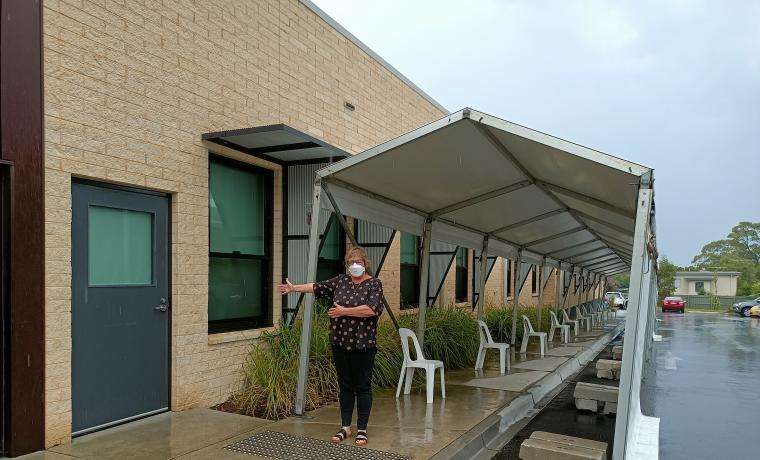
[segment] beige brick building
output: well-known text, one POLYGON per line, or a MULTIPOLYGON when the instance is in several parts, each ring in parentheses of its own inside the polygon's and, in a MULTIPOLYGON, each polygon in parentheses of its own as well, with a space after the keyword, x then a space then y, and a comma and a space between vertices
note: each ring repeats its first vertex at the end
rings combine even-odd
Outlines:
MULTIPOLYGON (((42 18, 44 122, 44 270, 45 274, 44 443, 48 446, 69 441, 73 433, 83 433, 130 417, 115 416, 97 421, 90 414, 77 423, 76 385, 91 376, 78 365, 77 344, 88 344, 87 327, 78 324, 76 312, 84 310, 89 298, 110 288, 144 286, 121 272, 100 284, 85 267, 113 264, 113 235, 105 235, 100 247, 77 231, 79 190, 94 201, 108 195, 110 204, 82 203, 81 212, 89 213, 89 222, 127 222, 139 229, 145 214, 156 225, 162 213, 112 203, 138 203, 143 195, 167 204, 166 260, 148 262, 147 287, 166 286, 168 299, 156 297, 156 316, 166 311, 168 380, 166 409, 177 410, 221 403, 240 385, 240 367, 257 336, 280 325, 285 305, 275 286, 295 268, 289 243, 298 241, 291 223, 293 171, 282 157, 289 150, 269 145, 268 156, 257 146, 242 148, 220 133, 247 128, 268 127, 269 131, 246 132, 250 139, 262 140, 267 136, 300 136, 299 148, 354 154, 442 117, 447 111, 306 0, 123 0, 43 0, 42 18), (215 218, 210 210, 210 170, 217 164, 230 168, 228 179, 252 170, 264 183, 262 253, 246 258, 238 250, 216 251, 213 247, 215 218), (256 259, 259 279, 267 310, 247 328, 210 318, 210 277, 215 258, 234 265, 256 259), (216 141, 201 138, 205 133, 217 133, 216 141), (166 267, 166 283, 162 284, 159 268, 166 267), (85 276, 78 295, 78 277, 85 276)), ((404 259, 401 235, 397 233, 387 248, 380 274, 390 306, 400 308, 404 259)), ((509 300, 503 259, 496 260, 484 294, 489 303, 502 304, 509 300)), ((442 285, 438 303, 452 303, 457 295, 455 270, 451 269, 442 285)), ((125 232, 125 252, 139 253, 139 230, 125 232)), ((530 274, 520 300, 523 304, 537 304, 530 274)), ((150 230, 145 244, 160 253, 161 236, 150 230)), ((467 299, 472 295, 472 250, 468 252, 467 299)), ((543 303, 554 302, 554 278, 548 282, 543 303)), ((123 308, 108 304, 123 316, 123 308)))

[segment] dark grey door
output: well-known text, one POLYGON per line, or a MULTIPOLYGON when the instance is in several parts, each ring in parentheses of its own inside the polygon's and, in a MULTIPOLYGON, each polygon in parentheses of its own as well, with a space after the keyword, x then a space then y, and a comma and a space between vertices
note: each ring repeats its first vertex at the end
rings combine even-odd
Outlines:
POLYGON ((168 207, 168 198, 161 195, 75 182, 72 187, 72 386, 73 434, 79 434, 169 409, 169 372, 168 207))

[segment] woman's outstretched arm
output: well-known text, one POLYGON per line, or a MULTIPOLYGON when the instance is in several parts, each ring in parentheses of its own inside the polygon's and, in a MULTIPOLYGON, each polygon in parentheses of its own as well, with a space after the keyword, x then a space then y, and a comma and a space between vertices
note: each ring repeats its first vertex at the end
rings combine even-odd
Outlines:
POLYGON ((310 293, 314 293, 314 283, 309 283, 294 285, 286 278, 285 283, 279 285, 279 289, 282 294, 288 294, 292 292, 310 293))

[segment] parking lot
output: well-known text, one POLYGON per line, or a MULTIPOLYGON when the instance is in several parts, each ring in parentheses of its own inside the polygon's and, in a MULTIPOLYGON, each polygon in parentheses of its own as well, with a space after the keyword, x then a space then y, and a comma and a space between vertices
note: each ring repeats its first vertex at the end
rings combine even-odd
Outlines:
POLYGON ((655 343, 652 370, 646 377, 642 391, 642 402, 646 413, 660 418, 660 458, 665 460, 676 459, 754 459, 760 457, 760 448, 757 443, 760 426, 760 400, 758 396, 758 370, 760 366, 760 319, 739 317, 731 314, 686 312, 686 314, 672 313, 659 314, 657 332, 663 339, 655 343))

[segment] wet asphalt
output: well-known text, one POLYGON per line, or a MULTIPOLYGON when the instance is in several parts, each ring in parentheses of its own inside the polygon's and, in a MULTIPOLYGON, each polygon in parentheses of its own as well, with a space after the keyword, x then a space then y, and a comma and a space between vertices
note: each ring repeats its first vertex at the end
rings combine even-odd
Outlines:
POLYGON ((642 412, 660 418, 659 458, 664 460, 679 459, 760 459, 760 319, 739 317, 733 314, 688 312, 684 314, 672 313, 658 314, 658 333, 663 339, 654 344, 653 360, 655 364, 647 374, 642 387, 642 412))

